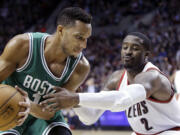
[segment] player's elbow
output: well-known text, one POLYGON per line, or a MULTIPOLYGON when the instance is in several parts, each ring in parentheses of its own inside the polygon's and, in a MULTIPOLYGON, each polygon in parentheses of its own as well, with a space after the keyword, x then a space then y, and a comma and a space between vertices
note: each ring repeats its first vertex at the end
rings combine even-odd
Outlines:
POLYGON ((89 119, 87 120, 86 118, 86 120, 79 118, 82 123, 86 125, 91 125, 97 122, 98 119, 89 119))

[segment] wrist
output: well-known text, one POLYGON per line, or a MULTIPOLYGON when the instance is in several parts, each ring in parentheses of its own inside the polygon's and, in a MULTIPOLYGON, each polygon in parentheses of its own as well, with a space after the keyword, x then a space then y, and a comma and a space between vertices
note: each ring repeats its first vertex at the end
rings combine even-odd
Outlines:
POLYGON ((74 107, 78 106, 80 101, 79 96, 79 94, 78 93, 74 93, 73 98, 74 107))
POLYGON ((34 104, 31 100, 30 103, 30 113, 29 111, 30 115, 33 111, 33 109, 34 107, 33 108, 34 105, 34 104))

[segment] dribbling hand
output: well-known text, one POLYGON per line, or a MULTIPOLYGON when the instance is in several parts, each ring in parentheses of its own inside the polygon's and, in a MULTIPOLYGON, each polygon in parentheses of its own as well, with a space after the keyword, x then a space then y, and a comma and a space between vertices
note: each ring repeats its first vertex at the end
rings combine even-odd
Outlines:
POLYGON ((19 101, 19 106, 23 107, 24 109, 25 107, 25 110, 21 112, 18 113, 19 118, 20 117, 17 121, 17 126, 21 126, 24 122, 28 116, 30 111, 30 102, 27 92, 26 92, 17 86, 14 87, 20 92, 24 99, 24 101, 20 102, 19 101))

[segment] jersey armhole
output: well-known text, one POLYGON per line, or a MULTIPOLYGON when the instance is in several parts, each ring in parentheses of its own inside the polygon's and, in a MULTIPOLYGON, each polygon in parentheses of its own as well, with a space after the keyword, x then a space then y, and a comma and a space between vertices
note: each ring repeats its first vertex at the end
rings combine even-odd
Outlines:
POLYGON ((169 103, 173 98, 174 94, 172 95, 171 96, 168 100, 162 101, 151 97, 147 98, 147 100, 158 103, 169 103))
MULTIPOLYGON (((72 66, 72 70, 69 75, 65 80, 64 83, 66 83, 68 81, 76 67, 79 62, 83 56, 83 53, 81 52, 78 57, 75 61, 72 66)), ((64 76, 65 76, 65 75, 64 74, 64 76)))
POLYGON ((20 72, 26 69, 30 62, 32 57, 33 49, 33 37, 31 33, 28 33, 29 39, 29 52, 28 57, 24 65, 21 67, 15 70, 18 72, 20 72))

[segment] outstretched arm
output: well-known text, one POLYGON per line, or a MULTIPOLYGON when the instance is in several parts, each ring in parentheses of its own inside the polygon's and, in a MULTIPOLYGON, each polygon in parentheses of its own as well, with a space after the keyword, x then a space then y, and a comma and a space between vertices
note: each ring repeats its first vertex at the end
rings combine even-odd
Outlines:
MULTIPOLYGON (((61 97, 59 101, 63 103, 61 104, 68 102, 68 106, 74 106, 79 105, 84 107, 88 107, 98 109, 116 111, 122 111, 128 108, 134 104, 144 100, 149 97, 152 96, 157 99, 163 101, 169 99, 172 95, 171 86, 167 78, 163 75, 157 71, 150 71, 142 73, 141 73, 136 76, 134 80, 134 84, 128 85, 129 86, 123 88, 123 90, 118 91, 114 91, 95 93, 71 93, 65 90, 66 89, 55 88, 59 90, 59 96, 61 97)), ((66 108, 66 104, 65 104, 61 106, 63 107, 61 108, 66 108)), ((50 94, 45 97, 49 97, 54 96, 50 94)))

